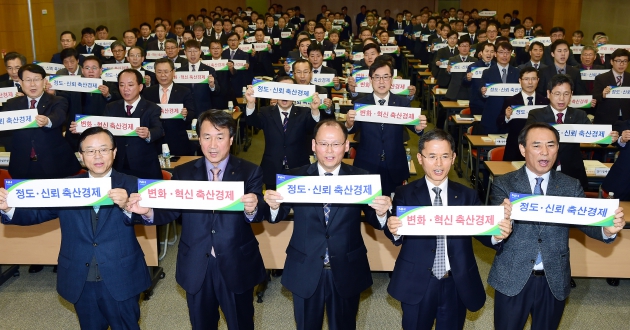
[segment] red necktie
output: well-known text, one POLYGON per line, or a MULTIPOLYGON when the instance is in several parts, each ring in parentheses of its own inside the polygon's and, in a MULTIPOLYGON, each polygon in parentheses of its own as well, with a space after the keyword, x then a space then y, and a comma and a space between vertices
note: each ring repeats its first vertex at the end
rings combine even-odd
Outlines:
MULTIPOLYGON (((30 158, 34 160, 36 159, 36 153, 33 145, 31 150, 30 157, 30 158)), ((30 99, 30 109, 36 109, 35 104, 36 106, 37 100, 32 99, 31 101, 30 99)))
POLYGON ((132 115, 131 110, 134 107, 131 105, 126 105, 127 112, 127 116, 131 116, 132 115))
POLYGON ((558 113, 557 115, 557 119, 556 123, 559 124, 563 124, 563 119, 562 119, 564 114, 562 113, 558 113))

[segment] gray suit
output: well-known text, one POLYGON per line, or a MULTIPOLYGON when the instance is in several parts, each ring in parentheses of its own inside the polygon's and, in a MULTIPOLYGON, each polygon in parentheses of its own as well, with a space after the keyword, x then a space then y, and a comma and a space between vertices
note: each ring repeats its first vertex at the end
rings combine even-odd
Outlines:
MULTIPOLYGON (((511 235, 497 246, 497 252, 488 277, 488 283, 502 294, 512 297, 520 293, 530 278, 536 257, 540 249, 544 266, 545 275, 550 289, 556 299, 562 301, 566 299, 571 291, 570 282, 571 276, 569 246, 568 248, 569 225, 523 221, 515 219, 511 235)), ((500 205, 504 198, 509 198, 509 192, 531 194, 532 190, 524 166, 521 169, 496 178, 492 188, 492 205, 500 205)), ((562 173, 551 170, 546 195, 552 196, 585 197, 579 181, 562 173)), ((615 239, 603 240, 602 227, 590 226, 578 226, 578 228, 591 238, 609 243, 615 239)))
MULTIPOLYGON (((518 69, 521 70, 527 67, 533 67, 533 65, 531 61, 529 61, 527 62, 522 64, 518 66, 518 69)), ((541 61, 539 64, 538 70, 544 69, 548 66, 541 61)))
MULTIPOLYGON (((445 96, 449 99, 454 100, 469 100, 470 89, 470 85, 462 85, 463 80, 466 79, 467 72, 453 72, 455 73, 450 73, 451 77, 447 92, 445 96)), ((449 58, 449 64, 458 63, 462 63, 462 56, 457 55, 449 58)), ((466 62, 475 62, 477 59, 469 55, 466 58, 466 62)))
MULTIPOLYGON (((68 69, 64 68, 59 70, 56 73, 56 75, 69 75, 68 69)), ((80 66, 79 65, 77 75, 80 76, 82 76, 82 71, 80 66)))

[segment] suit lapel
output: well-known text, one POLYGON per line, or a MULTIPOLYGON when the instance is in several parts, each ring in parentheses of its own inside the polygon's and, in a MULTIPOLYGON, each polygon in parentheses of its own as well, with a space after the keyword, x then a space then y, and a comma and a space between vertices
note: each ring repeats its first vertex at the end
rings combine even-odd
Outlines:
MULTIPOLYGON (((103 228, 104 224, 109 218, 113 208, 119 206, 115 205, 102 206, 99 208, 97 226, 94 236, 96 237, 102 228, 103 228)), ((122 177, 116 172, 113 170, 110 178, 111 180, 111 187, 122 187, 122 183, 121 181, 122 177)), ((91 230, 91 215, 86 218, 89 219, 90 227, 91 230)), ((89 210, 88 208, 88 212, 92 212, 89 210)))
POLYGON ((426 178, 424 176, 415 182, 416 186, 412 194, 416 197, 416 201, 411 201, 412 206, 432 206, 432 203, 426 182, 426 178))
POLYGON ((284 134, 284 130, 282 122, 283 122, 283 116, 280 112, 280 110, 278 106, 277 105, 273 107, 269 113, 270 117, 271 115, 272 120, 276 125, 276 126, 281 134, 284 134))
POLYGON ((48 109, 48 104, 50 100, 51 97, 46 93, 44 93, 37 104, 38 114, 43 115, 47 115, 48 109))
MULTIPOLYGON (((322 208, 321 216, 322 222, 326 227, 327 232, 328 230, 332 224, 336 214, 340 207, 333 203, 334 204, 330 204, 329 222, 326 226, 324 214, 322 208)), ((352 174, 349 166, 341 162, 340 167, 339 175, 350 175, 352 174)), ((315 175, 318 175, 317 163, 313 163, 309 169, 314 168, 314 171, 315 175)))
MULTIPOLYGON (((321 205, 321 212, 316 212, 320 221, 321 225, 325 227, 327 231, 327 226, 325 220, 323 206, 323 204, 313 204, 314 207, 317 208, 321 205)), ((308 176, 318 176, 319 174, 318 170, 317 163, 313 163, 307 168, 306 172, 308 176)), ((333 212, 333 207, 335 210, 335 214, 336 212, 336 208, 333 203, 329 206, 331 210, 329 214, 329 220, 332 220, 333 212)), ((330 226, 330 222, 329 221, 328 227, 330 226)), ((340 171, 339 175, 340 173, 341 175, 341 169, 340 171)))

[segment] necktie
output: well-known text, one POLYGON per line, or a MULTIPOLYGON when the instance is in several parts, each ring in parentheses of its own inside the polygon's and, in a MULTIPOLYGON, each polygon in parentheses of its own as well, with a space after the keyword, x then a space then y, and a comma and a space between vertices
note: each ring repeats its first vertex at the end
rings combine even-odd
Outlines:
POLYGON ((178 37, 178 46, 181 47, 182 42, 182 38, 180 37, 178 37))
POLYGON ((564 69, 559 69, 558 72, 558 74, 564 74, 564 69))
MULTIPOLYGON (((219 175, 221 171, 221 169, 215 167, 211 169, 212 175, 212 181, 221 181, 219 177, 219 175)), ((212 245, 211 251, 211 255, 214 257, 216 257, 215 250, 214 252, 214 248, 212 245)))
POLYGON ((161 41, 160 44, 159 50, 162 51, 164 50, 163 45, 163 44, 161 41))
MULTIPOLYGON (((32 99, 30 101, 30 109, 36 109, 36 105, 37 101, 38 100, 32 99)), ((36 153, 33 145, 31 151, 30 156, 31 159, 36 159, 36 153)))
POLYGON ((18 92, 21 92, 21 87, 20 83, 16 82, 14 82, 15 86, 18 90, 18 92))
POLYGON ((379 103, 382 107, 384 105, 386 100, 382 99, 377 101, 379 102, 379 103))
POLYGON ((402 29, 402 23, 399 23, 399 29, 402 29))
MULTIPOLYGON (((437 238, 436 253, 432 270, 434 276, 439 279, 443 278, 443 277, 446 272, 445 257, 445 235, 439 235, 435 238, 437 238)), ((440 194, 442 190, 438 187, 432 188, 436 195, 434 199, 433 206, 443 206, 442 200, 440 194)))
POLYGON ((195 72, 196 71, 195 66, 195 64, 192 64, 191 67, 193 72, 195 72))
POLYGON ((621 86, 622 84, 622 76, 617 76, 616 79, 617 86, 621 86))
POLYGON ((466 57, 462 57, 461 60, 462 62, 466 62, 466 57))
POLYGON ((473 34, 470 35, 470 40, 474 40, 475 35, 473 34))
POLYGON ((235 51, 233 50, 231 50, 230 59, 234 59, 233 58, 235 54, 235 51))
POLYGON ((535 69, 538 69, 539 64, 535 64, 533 65, 535 69))
POLYGON ((314 74, 318 74, 319 70, 314 70, 314 72, 313 70, 314 74))
POLYGON ((556 123, 559 124, 563 124, 563 115, 565 114, 561 113, 558 113, 557 115, 557 119, 556 123))
POLYGON ((487 62, 489 63, 485 63, 487 67, 490 67, 491 66, 491 62, 487 62))
POLYGON ((70 73, 70 76, 74 76, 75 74, 74 73, 70 73))
POLYGON ((281 112, 284 117, 283 120, 283 129, 285 133, 287 129, 288 118, 288 114, 290 113, 286 112, 281 112))
POLYGON ((502 69, 502 74, 501 79, 503 83, 506 83, 507 79, 507 71, 504 67, 504 69, 502 69))
POLYGON ((450 52, 451 56, 454 56, 454 49, 450 49, 450 52))
POLYGON ((270 27, 268 30, 269 35, 273 34, 272 33, 272 29, 270 27))
POLYGON ((605 64, 605 56, 601 56, 600 59, 603 65, 605 64))
POLYGON ((126 105, 127 112, 127 116, 131 116, 132 115, 131 110, 134 107, 131 105, 126 105))
MULTIPOLYGON (((534 195, 544 195, 541 184, 544 179, 541 177, 537 177, 536 180, 536 184, 534 188, 534 195)), ((542 256, 539 250, 535 263, 536 264, 540 264, 542 261, 542 256)))
POLYGON ((87 47, 87 53, 90 54, 91 54, 91 47, 87 47))
POLYGON ((528 98, 527 96, 528 102, 527 106, 528 105, 529 106, 534 105, 533 102, 533 96, 529 96, 528 98))
POLYGON ((161 100, 161 104, 168 104, 168 95, 167 97, 168 88, 162 88, 163 93, 162 94, 161 100))
MULTIPOLYGON (((330 207, 330 203, 324 203, 323 206, 325 220, 325 224, 327 225, 329 221, 330 207)), ((330 260, 329 258, 328 249, 329 248, 326 248, 326 252, 324 258, 324 264, 328 264, 330 260)), ((329 172, 325 172, 324 175, 327 176, 332 176, 333 174, 329 172)))

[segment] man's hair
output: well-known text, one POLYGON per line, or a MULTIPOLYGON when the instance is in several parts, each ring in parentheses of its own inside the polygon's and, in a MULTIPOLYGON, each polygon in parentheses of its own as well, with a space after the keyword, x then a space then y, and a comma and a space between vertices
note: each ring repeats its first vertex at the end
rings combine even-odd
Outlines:
POLYGON ((312 64, 311 62, 305 59, 299 58, 301 59, 297 59, 292 65, 292 69, 294 73, 295 72, 295 68, 297 64, 307 63, 309 67, 310 71, 311 70, 313 69, 312 64))
POLYGON ((626 58, 630 59, 630 53, 627 49, 621 48, 619 48, 614 51, 613 52, 610 57, 611 60, 615 60, 618 57, 628 57, 626 58))
POLYGON ((217 22, 221 22, 219 23, 223 24, 223 19, 219 18, 217 18, 213 20, 213 24, 214 26, 217 22))
POLYGON ((348 131, 344 124, 340 123, 340 122, 333 119, 328 119, 324 120, 320 120, 315 126, 313 133, 313 140, 316 137, 319 130, 322 126, 331 127, 338 127, 342 130, 344 137, 344 142, 347 141, 348 135, 348 131))
POLYGON ((172 71, 173 70, 175 69, 174 64, 170 59, 166 58, 160 58, 155 61, 155 65, 154 68, 156 68, 158 64, 164 63, 168 63, 172 71))
POLYGON ((192 14, 190 14, 187 16, 187 20, 190 20, 191 18, 196 19, 196 15, 192 14))
POLYGON ((380 47, 378 44, 374 43, 370 43, 365 45, 364 44, 362 51, 364 53, 367 51, 371 49, 375 49, 379 55, 381 52, 380 47))
POLYGON ((125 73, 131 73, 135 75, 136 81, 138 85, 142 85, 143 83, 143 78, 141 74, 138 70, 132 69, 126 69, 122 71, 119 74, 117 78, 117 82, 120 83, 120 80, 124 72, 125 73))
POLYGON ((594 52, 596 56, 598 52, 598 49, 593 46, 587 45, 582 48, 582 53, 584 53, 584 51, 589 51, 589 50, 594 52))
POLYGON ((21 81, 23 78, 23 73, 24 71, 28 71, 36 74, 40 74, 42 78, 46 78, 46 72, 44 68, 36 64, 28 64, 21 66, 19 70, 18 71, 18 76, 21 81))
POLYGON ((512 18, 512 15, 508 13, 507 13, 503 15, 503 18, 509 17, 512 18))
POLYGON ((97 62, 99 68, 102 68, 102 63, 101 59, 95 56, 88 56, 83 60, 83 64, 81 65, 85 65, 88 61, 93 61, 97 62))
POLYGON ((497 49, 500 48, 507 50, 510 52, 513 50, 513 46, 508 42, 505 41, 503 42, 498 43, 497 48, 497 49))
POLYGON ((550 35, 557 32, 562 32, 563 36, 564 35, 566 34, 566 30, 562 27, 556 26, 558 27, 552 27, 550 31, 550 35))
POLYGON ((514 27, 514 32, 516 32, 516 31, 521 29, 525 30, 525 27, 523 25, 519 24, 514 27))
POLYGON ((82 148, 82 143, 87 137, 98 134, 103 133, 107 134, 112 144, 112 148, 116 150, 116 145, 114 136, 113 135, 110 131, 99 126, 94 126, 96 127, 91 127, 87 129, 80 134, 78 142, 79 149, 82 153, 84 151, 82 148))
POLYGON ((312 43, 312 40, 309 38, 303 38, 305 39, 301 39, 298 44, 298 48, 300 47, 302 43, 307 42, 312 43))
POLYGON ((140 29, 144 26, 147 26, 151 31, 152 26, 148 23, 146 22, 142 22, 144 23, 141 23, 139 27, 140 29))
POLYGON ((21 66, 24 66, 26 63, 26 57, 23 55, 17 52, 9 52, 4 56, 4 60, 5 66, 7 65, 8 61, 19 59, 21 63, 21 66))
POLYGON ((155 30, 157 30, 158 27, 160 27, 164 29, 165 30, 166 30, 165 26, 161 23, 160 23, 155 26, 155 30))
POLYGON ((173 28, 174 27, 178 25, 183 26, 181 27, 185 27, 185 25, 183 21, 179 19, 177 20, 175 20, 173 24, 173 28))
POLYGON ((494 44, 490 43, 486 41, 486 42, 481 43, 482 47, 480 48, 482 53, 487 47, 491 47, 496 53, 497 50, 497 46, 494 44))
POLYGON ((214 39, 210 41, 210 45, 215 44, 219 44, 217 45, 222 46, 222 43, 220 39, 214 39))
POLYGON ((530 46, 529 50, 531 51, 532 50, 534 46, 540 46, 543 51, 544 51, 544 44, 542 42, 538 41, 535 41, 531 43, 530 46))
POLYGON ((96 34, 93 28, 89 27, 88 27, 81 29, 81 34, 82 36, 86 34, 90 34, 94 35, 96 34))
POLYGON ((529 66, 531 67, 526 67, 520 70, 519 77, 519 79, 522 79, 524 75, 531 72, 535 72, 537 77, 539 76, 539 73, 537 69, 533 67, 529 66))
POLYGON ((196 130, 197 135, 200 136, 200 132, 203 122, 208 121, 213 127, 217 129, 224 128, 228 128, 230 137, 234 137, 236 129, 236 123, 233 118, 232 115, 222 110, 206 110, 199 115, 196 130))
POLYGON ((70 34, 73 41, 76 41, 76 37, 74 33, 70 31, 63 31, 60 35, 60 39, 64 36, 62 35, 70 34))
POLYGON ((393 68, 392 63, 382 58, 377 57, 372 65, 370 66, 369 71, 369 76, 372 78, 373 75, 376 70, 383 67, 388 67, 390 71, 390 75, 393 76, 394 72, 393 68))
POLYGON ((335 29, 332 29, 332 30, 328 32, 328 38, 329 36, 329 39, 332 34, 337 34, 335 35, 340 36, 340 31, 335 29))
POLYGON ((549 82, 547 88, 550 93, 554 87, 559 86, 560 86, 566 83, 569 84, 571 91, 573 91, 574 87, 572 79, 569 75, 565 74, 558 74, 553 76, 551 80, 549 82))
POLYGON ((127 52, 127 56, 129 56, 130 52, 135 49, 139 50, 142 58, 146 56, 146 52, 145 52, 144 48, 143 48, 139 46, 132 46, 132 48, 131 46, 127 52))
POLYGON ((455 142, 453 138, 450 134, 443 130, 438 128, 434 129, 429 131, 425 131, 425 132, 421 137, 418 142, 418 153, 420 153, 424 150, 426 142, 435 141, 446 141, 450 144, 451 152, 455 152, 455 142))
POLYGON ((185 49, 194 48, 201 49, 200 43, 196 40, 194 38, 190 40, 189 40, 184 43, 184 47, 185 49))
POLYGON ((117 41, 119 40, 115 41, 110 45, 110 49, 113 51, 116 47, 122 47, 124 51, 126 48, 125 44, 121 41, 117 41))
POLYGON ((279 83, 280 82, 287 80, 293 81, 292 82, 293 84, 297 84, 297 81, 292 77, 288 75, 278 75, 274 80, 279 83))
POLYGON ((523 22, 527 21, 528 20, 532 22, 534 22, 533 18, 528 16, 529 17, 525 17, 523 20, 523 22))
MULTIPOLYGON (((239 33, 237 33, 233 31, 234 32, 231 32, 227 35, 226 40, 231 38, 232 37, 236 36, 238 40, 239 39, 240 41, 240 36, 237 34, 239 33)), ((235 26, 234 31, 236 28, 235 26)), ((239 27, 238 25, 237 27, 239 27)))
POLYGON ((79 59, 79 55, 76 49, 72 48, 66 48, 68 49, 63 49, 60 53, 60 58, 62 62, 67 58, 69 57, 73 57, 77 60, 79 59))
POLYGON ((447 35, 447 39, 448 39, 452 36, 454 35, 458 37, 458 32, 451 30, 447 35))
POLYGON ((314 51, 315 52, 320 52, 323 57, 324 53, 324 50, 322 46, 315 43, 316 44, 311 43, 308 48, 307 51, 307 55, 311 56, 310 55, 310 53, 314 51))
POLYGON ((524 146, 522 147, 526 147, 526 142, 527 136, 530 130, 537 128, 547 129, 548 130, 554 133, 554 135, 556 139, 556 143, 558 143, 560 139, 559 132, 552 126, 548 123, 540 122, 535 122, 533 123, 528 125, 523 128, 519 134, 518 139, 518 144, 524 146))
POLYGON ((469 43, 467 44, 471 45, 471 41, 468 35, 464 35, 459 39, 458 40, 457 44, 458 46, 464 43, 469 43))
POLYGON ((567 41, 563 39, 557 39, 552 43, 550 47, 551 47, 551 51, 552 53, 555 52, 555 51, 559 45, 565 45, 570 49, 569 45, 567 41))
POLYGON ((574 31, 572 35, 578 34, 579 36, 583 38, 584 36, 584 35, 583 31, 579 30, 575 30, 577 31, 574 31))
POLYGON ((193 31, 199 28, 205 31, 205 27, 204 23, 199 21, 195 21, 195 23, 193 25, 193 31))
POLYGON ((105 31, 109 32, 109 29, 107 27, 103 25, 100 25, 96 27, 95 31, 98 32, 105 30, 105 31))
POLYGON ((176 49, 178 45, 177 44, 177 40, 170 38, 168 38, 164 41, 165 45, 164 47, 166 48, 166 44, 171 44, 175 45, 176 49))

